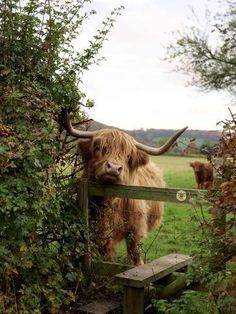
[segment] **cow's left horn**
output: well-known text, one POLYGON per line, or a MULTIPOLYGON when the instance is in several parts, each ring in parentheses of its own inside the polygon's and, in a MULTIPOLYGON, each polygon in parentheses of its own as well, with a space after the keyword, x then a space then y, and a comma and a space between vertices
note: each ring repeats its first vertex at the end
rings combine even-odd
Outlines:
POLYGON ((69 115, 67 110, 63 110, 62 112, 62 116, 64 124, 64 126, 68 133, 72 136, 80 138, 92 138, 96 133, 96 131, 87 131, 77 130, 74 128, 73 127, 70 120, 69 115))
POLYGON ((163 146, 156 148, 145 145, 136 141, 135 144, 137 148, 148 153, 148 154, 156 156, 164 154, 167 150, 168 151, 175 142, 177 139, 188 127, 185 127, 174 134, 163 146))

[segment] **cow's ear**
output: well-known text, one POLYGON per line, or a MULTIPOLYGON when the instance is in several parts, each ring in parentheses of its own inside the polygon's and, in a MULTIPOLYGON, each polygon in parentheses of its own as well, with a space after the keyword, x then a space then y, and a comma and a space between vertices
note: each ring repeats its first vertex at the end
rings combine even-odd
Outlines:
POLYGON ((194 166, 192 162, 189 163, 190 167, 192 167, 193 169, 194 166))
POLYGON ((89 160, 90 160, 92 155, 91 148, 92 141, 91 139, 88 139, 84 140, 79 140, 79 147, 83 162, 85 162, 85 163, 89 160))
POLYGON ((129 166, 133 169, 138 168, 136 167, 142 166, 147 164, 149 160, 149 158, 148 154, 138 149, 136 153, 129 157, 129 166))

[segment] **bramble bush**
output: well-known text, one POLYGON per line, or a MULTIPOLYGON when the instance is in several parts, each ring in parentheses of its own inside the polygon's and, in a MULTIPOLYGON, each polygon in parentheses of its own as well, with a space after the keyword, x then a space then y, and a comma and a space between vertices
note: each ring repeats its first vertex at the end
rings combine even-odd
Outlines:
POLYGON ((60 124, 60 115, 62 107, 75 112, 78 122, 84 119, 83 107, 94 105, 80 89, 83 71, 87 70, 91 64, 98 62, 97 55, 115 19, 120 13, 121 8, 114 9, 83 52, 75 51, 73 43, 81 29, 83 22, 96 12, 92 11, 86 13, 84 6, 89 0, 79 1, 37 0, 17 1, 0 0, 0 103, 0 135, 1 139, 0 156, 0 313, 29 313, 56 312, 62 308, 69 308, 77 298, 78 287, 83 283, 84 279, 80 271, 80 256, 83 251, 82 235, 83 225, 79 218, 75 179, 71 174, 73 170, 68 164, 68 159, 63 143, 63 128, 60 124))
POLYGON ((199 226, 199 232, 193 239, 196 249, 193 262, 188 273, 189 289, 183 292, 182 296, 170 302, 163 300, 155 302, 157 308, 159 313, 179 313, 186 314, 192 312, 198 314, 211 314, 219 313, 228 314, 235 313, 236 307, 236 226, 235 228, 236 202, 236 116, 231 113, 231 119, 223 121, 223 130, 219 142, 215 147, 211 158, 215 171, 216 176, 215 181, 215 189, 209 192, 206 197, 212 206, 209 211, 211 216, 204 215, 199 226), (191 289, 198 287, 195 291, 191 289))

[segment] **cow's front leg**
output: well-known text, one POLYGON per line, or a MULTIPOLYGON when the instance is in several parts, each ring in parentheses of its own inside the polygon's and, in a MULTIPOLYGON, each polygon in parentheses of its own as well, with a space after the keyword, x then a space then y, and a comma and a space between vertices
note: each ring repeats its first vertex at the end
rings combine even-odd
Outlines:
POLYGON ((99 247, 100 254, 102 255, 110 258, 114 256, 115 254, 115 250, 114 248, 115 244, 113 240, 114 239, 111 239, 107 240, 104 244, 99 247))
POLYGON ((128 256, 132 263, 137 266, 140 265, 144 264, 144 263, 141 257, 140 241, 141 239, 135 232, 131 232, 127 235, 126 240, 127 250, 128 256))

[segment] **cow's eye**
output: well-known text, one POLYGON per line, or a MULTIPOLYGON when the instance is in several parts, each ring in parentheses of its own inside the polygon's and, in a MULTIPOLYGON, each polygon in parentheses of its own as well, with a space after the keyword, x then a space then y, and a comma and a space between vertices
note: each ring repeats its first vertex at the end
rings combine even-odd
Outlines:
POLYGON ((100 152, 100 146, 99 145, 95 145, 94 148, 94 153, 96 153, 100 152))
POLYGON ((107 151, 107 147, 103 147, 102 150, 102 155, 104 156, 105 155, 107 151))
POLYGON ((93 152, 95 153, 99 153, 101 150, 101 143, 100 139, 95 139, 93 146, 93 152))

